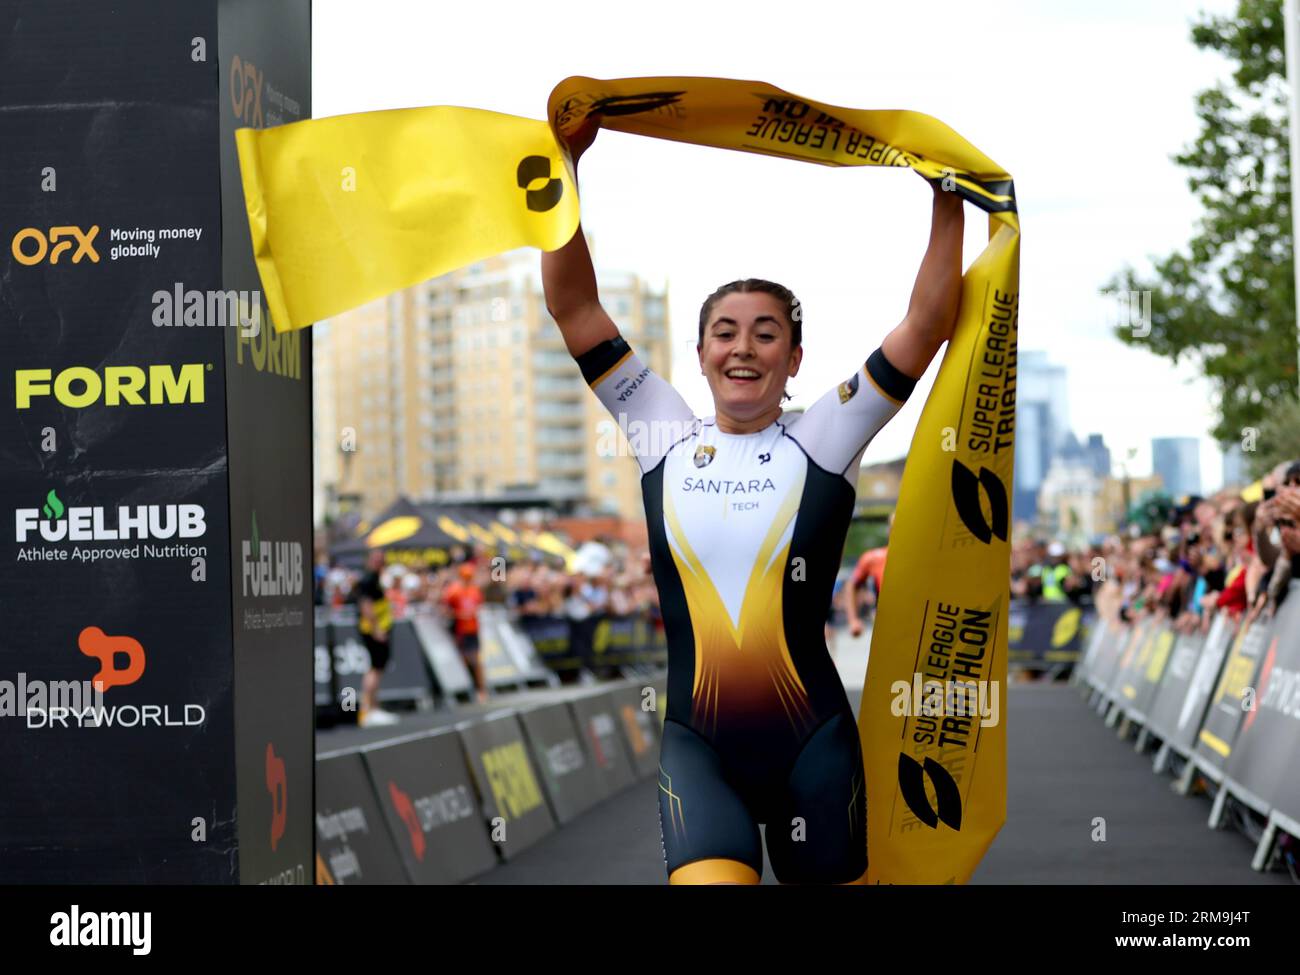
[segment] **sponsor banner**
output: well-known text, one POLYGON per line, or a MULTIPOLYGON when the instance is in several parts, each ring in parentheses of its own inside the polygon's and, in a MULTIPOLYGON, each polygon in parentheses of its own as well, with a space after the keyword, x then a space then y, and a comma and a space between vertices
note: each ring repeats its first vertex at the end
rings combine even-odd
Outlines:
POLYGON ((463 882, 494 867, 498 861, 481 815, 481 809, 463 753, 459 736, 453 731, 440 731, 411 740, 381 744, 361 750, 378 800, 412 884, 449 884, 463 882))
POLYGON ((511 711, 490 719, 461 725, 458 730, 482 803, 482 815, 487 824, 489 837, 504 859, 510 859, 556 829, 556 823, 546 802, 541 781, 534 767, 517 713, 511 711))
POLYGON ((570 656, 577 661, 577 666, 594 669, 603 662, 597 658, 595 647, 595 636, 605 617, 593 615, 585 619, 569 621, 570 629, 570 656))
MULTIPOLYGON (((361 681, 374 664, 358 630, 356 612, 350 606, 335 610, 317 609, 315 615, 314 699, 318 709, 336 705, 344 712, 356 712, 359 708, 361 681)), ((432 688, 418 639, 409 620, 395 621, 389 635, 390 655, 378 691, 379 702, 416 702, 432 697, 432 688)))
POLYGON ((1090 683, 1089 678, 1096 665, 1100 646, 1110 633, 1110 623, 1099 618, 1093 622, 1086 643, 1086 649, 1075 669, 1076 677, 1084 683, 1090 683))
POLYGON ((187 615, 204 611, 203 592, 157 601, 129 590, 115 610, 82 608, 77 601, 39 625, 39 643, 19 624, 6 637, 5 663, 20 663, 18 672, 0 672, 0 737, 6 755, 24 757, 7 765, 5 789, 1 790, 0 881, 19 882, 230 882, 235 879, 228 859, 212 853, 234 845, 235 783, 230 761, 231 705, 229 694, 214 689, 228 670, 228 661, 193 631, 187 615))
POLYGON ((321 707, 336 705, 344 714, 351 713, 353 722, 359 709, 362 680, 371 667, 371 658, 357 630, 354 614, 325 616, 324 625, 315 629, 314 678, 314 700, 321 707))
POLYGON ((376 799, 362 755, 357 750, 323 755, 315 761, 315 828, 316 854, 314 860, 315 882, 319 884, 357 885, 364 884, 406 884, 408 880, 394 836, 376 799))
POLYGON ((1120 685, 1120 702, 1132 720, 1145 723, 1147 710, 1157 690, 1176 638, 1176 634, 1168 623, 1162 622, 1150 629, 1126 671, 1120 685))
POLYGON ((1153 619, 1144 619, 1129 628, 1109 678, 1106 693, 1111 700, 1123 705, 1128 703, 1121 690, 1131 683, 1131 676, 1135 670, 1137 659, 1160 623, 1153 619))
POLYGON ((1120 658, 1131 636, 1132 626, 1119 622, 1106 623, 1106 638, 1097 646, 1087 677, 1089 686, 1103 694, 1107 694, 1110 682, 1119 663, 1120 658))
POLYGON ((1228 763, 1236 737, 1246 714, 1247 692, 1254 690, 1257 671, 1271 638, 1272 626, 1267 622, 1256 620, 1243 627, 1238 633, 1225 660, 1203 723, 1197 735, 1195 750, 1200 767, 1221 773, 1228 763))
POLYGON ((314 628, 315 642, 313 664, 314 702, 318 712, 317 717, 320 721, 320 710, 342 705, 334 685, 334 665, 331 653, 335 636, 330 627, 330 612, 328 608, 317 606, 314 610, 314 628))
MULTIPOLYGON (((0 74, 6 109, 0 116, 0 267, 4 313, 0 352, 0 589, 4 590, 6 634, 0 645, 0 753, 9 756, 0 802, 0 882, 190 883, 235 882, 236 811, 231 680, 222 330, 155 328, 151 295, 177 281, 204 292, 221 288, 215 4, 77 3, 22 5, 8 23, 0 74)), ((275 827, 274 797, 258 784, 268 801, 257 825, 265 843, 275 827)), ((305 804, 292 785, 278 792, 279 810, 305 804)), ((285 767, 309 775, 309 764, 285 767)))
POLYGON ((581 661, 571 652, 569 620, 562 616, 521 615, 518 619, 518 624, 548 668, 555 671, 576 669, 581 666, 581 661))
POLYGON ((647 709, 652 702, 652 695, 645 692, 654 688, 634 685, 616 689, 611 693, 620 728, 637 777, 646 777, 656 773, 659 753, 659 727, 654 710, 647 709))
POLYGON ((1084 618, 1082 609, 1069 603, 1025 603, 1012 601, 1008 610, 1008 660, 1013 665, 1043 668, 1065 663, 1073 663, 1078 659, 1082 640, 1084 618))
MULTIPOLYGON (((298 810, 277 843, 268 843, 264 827, 266 741, 273 741, 289 766, 310 770, 313 757, 312 491, 310 329, 281 336, 267 313, 252 251, 234 135, 236 127, 272 127, 310 117, 310 0, 285 0, 270 5, 255 0, 219 0, 217 48, 211 52, 220 131, 219 182, 207 191, 221 202, 221 279, 223 292, 237 296, 238 316, 261 327, 214 328, 224 360, 225 424, 228 431, 231 573, 237 737, 236 760, 240 800, 240 877, 249 883, 312 859, 312 832, 306 808, 298 810)), ((306 779, 290 785, 306 791, 306 779)), ((188 331, 161 327, 155 332, 188 331)))
MULTIPOLYGON (((485 642, 494 644, 493 660, 509 660, 511 669, 524 680, 545 680, 549 675, 545 666, 525 633, 510 620, 506 609, 503 605, 486 604, 479 607, 478 617, 481 648, 485 642)), ((487 674, 491 680, 490 668, 487 674)))
POLYGON ((471 693, 474 688, 473 680, 442 619, 437 614, 416 612, 407 617, 409 627, 397 626, 392 637, 395 641, 393 652, 407 652, 403 646, 413 640, 432 674, 438 692, 445 698, 471 693))
POLYGON ((1194 674, 1207 641, 1207 634, 1180 634, 1175 640, 1156 693, 1147 713, 1146 725, 1150 731, 1163 741, 1170 741, 1177 727, 1180 714, 1190 691, 1194 674))
POLYGON ((568 823, 608 795, 608 790, 585 748, 572 714, 566 703, 555 703, 519 712, 519 719, 528 740, 535 765, 538 769, 556 818, 561 823, 568 823))
POLYGON ((381 702, 418 702, 432 697, 432 685, 411 621, 404 619, 395 621, 389 635, 390 645, 390 658, 379 687, 378 696, 381 702))
MULTIPOLYGON (((1230 780, 1229 789, 1255 798, 1261 813, 1273 808, 1288 793, 1280 789, 1283 777, 1295 778, 1296 767, 1286 765, 1285 760, 1300 744, 1300 583, 1292 579, 1287 596, 1279 607, 1268 636, 1254 683, 1247 686, 1241 725, 1225 769, 1225 779, 1230 780)), ((1293 806, 1280 810, 1293 820, 1300 819, 1300 809, 1293 806)))
POLYGON ((1207 634, 1187 691, 1178 710, 1177 719, 1167 741, 1184 755, 1196 748, 1197 736, 1205 719, 1207 709, 1226 656, 1240 628, 1240 621, 1223 612, 1215 617, 1207 634))
POLYGON ((606 794, 610 795, 632 784, 636 777, 625 743, 625 730, 621 728, 622 718, 618 704, 612 693, 606 692, 579 697, 569 702, 574 721, 583 737, 584 743, 597 774, 601 780, 606 794))
MULTIPOLYGON (((1293 774, 1281 776, 1274 787, 1271 798, 1271 804, 1274 809, 1289 817, 1292 822, 1300 822, 1300 776, 1293 774)), ((1293 740, 1289 750, 1276 756, 1276 760, 1281 768, 1293 771, 1300 767, 1300 741, 1293 740)))
POLYGON ((598 665, 613 666, 633 665, 637 662, 639 648, 636 643, 636 620, 629 616, 606 616, 597 625, 592 637, 593 659, 598 665))

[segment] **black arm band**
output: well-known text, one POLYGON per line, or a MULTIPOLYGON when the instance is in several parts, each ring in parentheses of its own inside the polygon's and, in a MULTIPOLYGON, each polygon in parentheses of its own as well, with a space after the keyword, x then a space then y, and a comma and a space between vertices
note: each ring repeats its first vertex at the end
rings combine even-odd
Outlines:
POLYGON ((883 353, 883 349, 878 347, 869 357, 866 363, 867 372, 880 389, 896 400, 906 401, 915 387, 917 380, 905 375, 889 362, 883 353))
POLYGON ((605 340, 575 358, 585 380, 589 386, 605 374, 631 351, 625 339, 621 335, 605 340))

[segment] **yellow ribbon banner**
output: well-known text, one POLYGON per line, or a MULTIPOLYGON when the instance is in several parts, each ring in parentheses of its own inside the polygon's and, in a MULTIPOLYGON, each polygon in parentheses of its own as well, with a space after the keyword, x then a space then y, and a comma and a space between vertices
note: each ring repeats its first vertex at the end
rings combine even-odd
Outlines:
POLYGON ((869 881, 877 883, 965 883, 1005 820, 1005 700, 1019 276, 1019 225, 1010 175, 945 124, 920 112, 848 109, 802 98, 763 82, 687 77, 600 80, 570 76, 549 95, 547 123, 471 109, 440 107, 366 113, 236 133, 254 248, 275 327, 296 328, 515 246, 558 249, 576 232, 579 211, 572 166, 564 141, 595 115, 602 127, 640 135, 837 166, 908 166, 989 214, 989 244, 964 274, 959 319, 911 444, 893 530, 859 716, 868 791, 869 881))

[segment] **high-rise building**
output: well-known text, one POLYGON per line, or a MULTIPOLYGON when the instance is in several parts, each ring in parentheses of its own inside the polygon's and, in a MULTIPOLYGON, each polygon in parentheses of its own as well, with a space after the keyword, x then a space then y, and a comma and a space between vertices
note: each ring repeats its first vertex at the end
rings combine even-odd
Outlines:
POLYGON ((1184 495, 1199 494, 1201 489, 1199 458, 1199 440, 1193 437, 1152 438, 1153 471, 1162 478, 1165 491, 1176 500, 1184 495))
POLYGON ((1243 452, 1240 443, 1232 442, 1223 453, 1223 487, 1245 487, 1250 480, 1246 470, 1243 452))
POLYGON ((1068 429, 1068 402, 1065 367, 1049 363, 1045 351, 1023 351, 1018 354, 1017 371, 1017 428, 1013 499, 1013 516, 1018 519, 1034 521, 1038 510, 1038 492, 1054 458, 1063 447, 1068 429))
MULTIPOLYGON (((456 502, 530 499, 637 519, 643 517, 638 466, 627 450, 625 440, 583 380, 544 304, 538 251, 527 247, 485 260, 336 317, 315 335, 316 373, 328 377, 316 387, 317 467, 322 503, 353 499, 371 517, 398 497, 456 502)), ((598 272, 598 286, 603 306, 644 362, 666 379, 671 379, 666 294, 650 288, 632 273, 598 272)))
POLYGON ((1098 433, 1088 434, 1087 444, 1083 448, 1092 472, 1102 479, 1111 475, 1111 455, 1102 435, 1098 433))

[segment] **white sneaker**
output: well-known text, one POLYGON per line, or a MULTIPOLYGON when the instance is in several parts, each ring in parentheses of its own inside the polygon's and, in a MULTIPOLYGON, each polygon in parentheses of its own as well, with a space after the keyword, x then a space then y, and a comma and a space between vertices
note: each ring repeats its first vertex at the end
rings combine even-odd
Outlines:
POLYGON ((370 727, 389 726, 399 723, 399 717, 391 712, 378 708, 374 708, 366 712, 362 727, 370 727))

